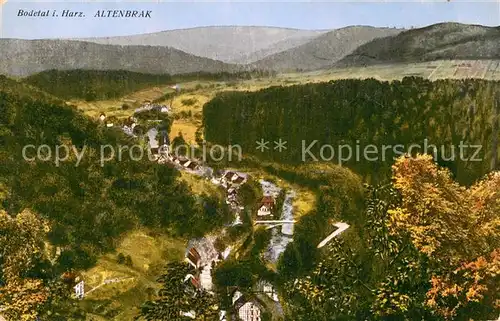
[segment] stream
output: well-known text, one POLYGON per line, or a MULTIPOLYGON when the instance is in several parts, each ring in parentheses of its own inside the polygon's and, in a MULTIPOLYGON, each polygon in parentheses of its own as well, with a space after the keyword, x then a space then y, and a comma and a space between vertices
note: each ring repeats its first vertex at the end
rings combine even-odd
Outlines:
MULTIPOLYGON (((281 228, 277 227, 272 229, 272 237, 269 244, 267 252, 265 254, 266 259, 273 263, 277 263, 280 256, 285 250, 287 246, 293 239, 294 224, 291 223, 281 225, 281 228)), ((296 195, 295 191, 291 190, 286 193, 279 220, 293 220, 293 199, 296 195)), ((275 199, 280 195, 281 189, 273 183, 262 180, 260 182, 264 196, 273 196, 275 199)))

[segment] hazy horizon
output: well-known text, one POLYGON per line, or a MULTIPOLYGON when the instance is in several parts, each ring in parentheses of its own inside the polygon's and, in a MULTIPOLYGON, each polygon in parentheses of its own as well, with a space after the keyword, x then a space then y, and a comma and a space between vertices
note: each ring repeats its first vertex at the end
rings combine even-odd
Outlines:
POLYGON ((162 2, 155 3, 139 2, 80 2, 76 3, 52 2, 25 2, 10 0, 1 6, 0 38, 35 39, 59 39, 109 37, 138 35, 177 30, 213 27, 261 27, 308 30, 329 30, 343 28, 350 26, 366 26, 408 29, 422 27, 438 23, 451 22, 495 27, 500 25, 500 2, 465 2, 461 1, 425 2, 410 1, 404 2, 248 2, 162 2), (82 18, 24 17, 18 15, 19 10, 46 10, 62 12, 64 10, 83 12, 86 16, 82 18), (100 10, 150 10, 151 18, 107 18, 95 17, 95 13, 100 10))

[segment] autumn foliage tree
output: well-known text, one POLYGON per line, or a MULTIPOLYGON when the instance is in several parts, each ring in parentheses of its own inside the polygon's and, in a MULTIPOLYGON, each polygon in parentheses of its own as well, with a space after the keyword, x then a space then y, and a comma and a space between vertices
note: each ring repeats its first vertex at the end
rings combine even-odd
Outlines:
POLYGON ((500 312, 500 258, 499 228, 500 206, 500 173, 491 173, 469 188, 461 186, 454 181, 449 171, 438 167, 429 156, 418 155, 414 158, 408 157, 399 158, 393 167, 393 182, 377 187, 367 187, 365 211, 357 214, 362 220, 347 216, 342 219, 351 225, 348 230, 331 241, 324 250, 318 263, 311 272, 294 279, 285 281, 283 289, 287 300, 287 309, 295 320, 459 320, 485 320, 497 318, 500 312))
POLYGON ((41 307, 48 299, 50 295, 42 280, 27 276, 28 272, 33 269, 35 265, 44 255, 44 238, 47 231, 47 224, 30 211, 26 210, 14 217, 12 217, 4 211, 0 211, 0 261, 1 267, 0 300, 3 306, 5 315, 12 320, 30 321, 35 320, 41 307))
POLYGON ((500 267, 499 263, 500 239, 500 172, 493 172, 469 188, 465 188, 454 182, 449 171, 436 166, 430 156, 421 155, 415 158, 404 157, 397 160, 393 168, 394 185, 402 196, 402 203, 398 208, 390 210, 390 229, 393 234, 407 235, 415 247, 428 258, 432 270, 431 287, 427 294, 427 304, 435 314, 449 319, 497 317, 500 309, 500 267))

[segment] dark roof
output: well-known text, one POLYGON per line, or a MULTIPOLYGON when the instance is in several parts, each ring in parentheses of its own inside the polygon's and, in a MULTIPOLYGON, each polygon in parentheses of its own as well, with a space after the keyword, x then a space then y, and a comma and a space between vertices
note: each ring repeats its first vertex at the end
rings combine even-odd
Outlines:
POLYGON ((197 163, 192 161, 187 167, 191 169, 195 169, 197 167, 197 163))
POLYGON ((234 176, 235 173, 230 171, 228 172, 224 175, 225 178, 229 179, 233 178, 231 177, 234 176))
POLYGON ((244 177, 238 176, 238 178, 233 181, 234 183, 238 184, 242 183, 245 179, 244 177))

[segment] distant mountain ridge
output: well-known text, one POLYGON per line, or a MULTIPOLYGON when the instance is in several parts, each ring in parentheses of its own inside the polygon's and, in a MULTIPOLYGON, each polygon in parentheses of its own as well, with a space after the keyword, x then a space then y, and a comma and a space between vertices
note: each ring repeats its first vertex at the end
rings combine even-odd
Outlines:
POLYGON ((229 63, 246 63, 255 61, 265 56, 252 57, 252 53, 263 51, 268 55, 302 44, 328 31, 329 30, 305 30, 288 28, 253 26, 211 26, 172 30, 136 35, 112 37, 73 39, 102 44, 119 45, 146 45, 166 47, 171 47, 194 55, 222 61, 229 63))
POLYGON ((239 70, 238 66, 202 57, 198 57, 170 47, 138 46, 124 46, 102 45, 88 42, 64 40, 36 40, 0 39, 0 73, 16 76, 27 76, 39 72, 52 69, 65 70, 80 69, 103 70, 126 70, 136 72, 155 74, 176 74, 198 72, 209 72, 213 73, 224 72, 233 72, 239 70))
POLYGON ((488 27, 455 23, 441 23, 422 28, 407 30, 392 28, 381 28, 366 26, 351 26, 330 31, 320 30, 306 30, 266 27, 204 27, 167 31, 143 35, 91 39, 87 41, 79 40, 36 40, 0 39, 0 73, 12 76, 26 76, 50 69, 65 70, 83 69, 88 70, 122 70, 153 74, 218 73, 225 72, 232 73, 245 70, 272 70, 280 72, 301 70, 305 71, 374 64, 415 62, 444 59, 500 59, 500 27, 488 27))
POLYGON ((421 28, 409 30, 390 37, 376 39, 361 46, 338 62, 335 66, 342 67, 356 65, 365 65, 397 62, 401 63, 410 62, 428 61, 442 59, 500 59, 500 27, 489 27, 477 25, 469 25, 457 23, 440 23, 421 28))
POLYGON ((328 32, 317 37, 302 45, 266 57, 256 62, 252 66, 257 69, 292 70, 311 70, 324 68, 329 66, 353 51, 359 46, 378 38, 382 38, 400 33, 403 29, 387 28, 379 28, 367 26, 351 26, 328 32))

